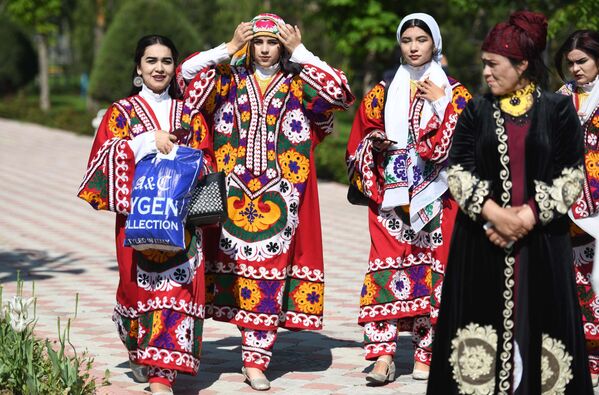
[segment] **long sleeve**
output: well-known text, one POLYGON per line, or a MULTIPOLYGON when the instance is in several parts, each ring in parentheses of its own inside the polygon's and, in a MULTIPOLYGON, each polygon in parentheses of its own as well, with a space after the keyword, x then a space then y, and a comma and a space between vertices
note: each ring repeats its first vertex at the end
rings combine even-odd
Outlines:
POLYGON ((451 101, 444 97, 432 103, 433 108, 436 116, 432 118, 427 127, 421 130, 418 137, 418 152, 421 158, 428 161, 439 163, 447 159, 451 146, 455 129, 459 116, 472 96, 463 85, 459 84, 453 87, 451 101))
POLYGON ((374 150, 372 141, 367 138, 375 134, 385 135, 385 131, 383 115, 385 84, 379 83, 367 93, 360 104, 355 116, 347 146, 346 159, 350 183, 355 186, 366 196, 379 204, 382 200, 382 189, 383 181, 381 168, 383 158, 383 154, 374 150))
POLYGON ((482 206, 486 199, 490 197, 492 191, 491 186, 491 181, 482 179, 478 174, 476 167, 475 156, 475 135, 477 132, 475 128, 474 112, 475 101, 470 101, 461 115, 456 126, 451 149, 449 155, 448 182, 448 186, 451 193, 463 212, 469 216, 473 221, 479 221, 482 210, 482 206))
POLYGON ((113 104, 106 113, 99 127, 93 143, 86 173, 78 191, 78 196, 89 203, 96 210, 108 210, 125 214, 130 211, 130 199, 135 167, 135 155, 129 144, 130 138, 128 119, 122 108, 113 104))
POLYGON ((534 180, 535 190, 534 199, 537 205, 537 210, 541 224, 547 224, 566 213, 580 195, 583 185, 584 174, 582 163, 584 153, 582 132, 579 120, 571 100, 564 96, 556 106, 555 118, 557 122, 552 138, 552 146, 553 170, 552 179, 549 183, 542 180, 534 180))

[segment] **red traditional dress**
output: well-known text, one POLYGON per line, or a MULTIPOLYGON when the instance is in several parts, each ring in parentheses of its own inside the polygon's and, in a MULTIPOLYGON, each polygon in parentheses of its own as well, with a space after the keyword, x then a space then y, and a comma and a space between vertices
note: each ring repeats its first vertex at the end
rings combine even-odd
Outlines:
MULTIPOLYGON (((572 222, 571 230, 577 289, 582 312, 582 319, 589 357, 590 373, 599 374, 599 298, 592 289, 590 281, 596 244, 595 239, 572 222)), ((599 214, 599 106, 591 109, 592 113, 583 124, 585 148, 585 177, 582 195, 581 195, 572 209, 575 218, 586 218, 599 214)), ((588 99, 593 86, 577 87, 573 81, 561 87, 558 92, 572 97, 576 110, 580 111, 588 99)))
POLYGON ((173 382, 177 372, 192 374, 197 373, 202 339, 202 329, 205 310, 204 301, 204 276, 201 232, 195 233, 186 230, 186 251, 179 253, 154 250, 137 251, 124 245, 124 234, 126 218, 131 208, 130 200, 136 162, 149 153, 156 152, 154 130, 173 131, 183 127, 192 129, 189 145, 196 148, 206 131, 206 125, 200 115, 190 120, 191 109, 180 100, 172 100, 166 91, 161 95, 154 94, 144 85, 140 94, 117 101, 109 107, 98 129, 91 151, 87 170, 77 195, 96 209, 117 212, 115 233, 117 259, 119 270, 119 284, 117 292, 117 302, 113 317, 121 339, 128 350, 130 361, 149 366, 149 377, 161 377, 173 382))
POLYGON ((415 97, 416 90, 414 80, 410 82, 409 114, 400 114, 385 104, 387 84, 382 81, 366 94, 356 114, 347 149, 350 181, 370 199, 368 219, 371 238, 371 248, 368 267, 361 293, 359 323, 364 326, 366 359, 375 359, 382 355, 395 355, 397 331, 411 331, 415 348, 414 360, 429 364, 431 356, 430 350, 433 336, 432 325, 437 315, 442 282, 457 205, 446 191, 417 212, 417 221, 410 214, 409 205, 383 209, 383 201, 390 178, 385 169, 391 165, 397 174, 394 184, 410 185, 410 200, 434 181, 443 180, 445 164, 458 116, 472 96, 459 82, 449 78, 451 97, 434 104, 435 111, 425 127, 420 127, 419 122, 423 110, 424 100, 415 97), (409 133, 406 149, 389 149, 385 152, 376 151, 369 137, 379 134, 388 136, 385 123, 385 111, 392 111, 398 117, 407 116, 409 121, 409 133), (408 180, 406 163, 417 156, 423 161, 411 167, 412 176, 408 180))
MULTIPOLYGON (((293 329, 321 329, 323 320, 324 270, 314 149, 332 131, 333 111, 347 109, 354 99, 344 74, 323 62, 301 45, 292 54, 291 61, 300 66, 299 73, 281 71, 279 63, 267 70, 245 61, 242 65, 216 64, 229 59, 224 44, 212 50, 192 56, 181 65, 183 75, 189 82, 185 99, 205 116, 210 131, 202 145, 214 168, 226 172, 228 188, 228 218, 221 227, 206 232, 207 296, 207 315, 217 320, 235 324, 242 329, 242 357, 245 366, 267 369, 278 326, 293 329)), ((255 33, 263 34, 276 27, 271 21, 275 16, 269 14, 268 18, 258 19, 254 26, 255 33)))

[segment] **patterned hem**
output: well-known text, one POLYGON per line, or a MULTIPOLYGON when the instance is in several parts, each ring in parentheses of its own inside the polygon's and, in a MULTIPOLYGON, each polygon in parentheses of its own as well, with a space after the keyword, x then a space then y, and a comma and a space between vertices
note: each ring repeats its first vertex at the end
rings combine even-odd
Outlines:
POLYGON ((596 322, 583 322, 584 334, 585 340, 588 341, 599 341, 599 324, 596 322))
POLYGON ((288 311, 277 314, 256 313, 243 310, 236 307, 222 306, 208 306, 206 310, 207 314, 207 318, 211 318, 217 321, 226 322, 245 328, 257 330, 275 330, 280 327, 288 329, 296 329, 319 330, 323 327, 323 316, 288 311))
POLYGON ((367 306, 361 306, 358 321, 361 326, 368 322, 387 320, 414 318, 420 316, 430 316, 430 296, 425 297, 408 301, 396 301, 383 304, 379 304, 367 306))
POLYGON ((193 375, 197 374, 200 362, 199 358, 195 358, 189 354, 185 354, 180 352, 167 350, 154 347, 148 347, 145 349, 140 349, 130 352, 130 359, 136 363, 164 369, 169 369, 181 373, 193 375))

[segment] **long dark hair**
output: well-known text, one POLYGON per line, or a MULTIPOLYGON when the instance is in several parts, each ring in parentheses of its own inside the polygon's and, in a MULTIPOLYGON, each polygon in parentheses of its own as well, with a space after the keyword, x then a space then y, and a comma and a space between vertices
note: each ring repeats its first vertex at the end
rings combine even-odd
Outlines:
MULTIPOLYGON (((170 49, 174 63, 176 69, 178 57, 178 52, 173 42, 167 37, 153 34, 151 35, 147 35, 139 39, 136 47, 134 59, 135 64, 132 71, 131 82, 137 75, 137 69, 141 64, 141 60, 147 47, 157 44, 164 45, 170 49)), ((168 87, 169 96, 174 99, 180 99, 182 96, 174 75, 168 87)), ((135 95, 141 91, 141 87, 137 87, 132 84, 131 92, 130 95, 135 95)))
MULTIPOLYGON (((411 19, 403 23, 400 33, 400 38, 408 28, 417 27, 425 31, 426 34, 430 37, 434 44, 434 40, 429 26, 423 21, 419 19, 411 19)), ((435 58, 438 53, 438 49, 435 47, 431 57, 431 60, 435 58)), ((404 60, 403 58, 403 54, 401 54, 400 60, 402 64, 404 60)))
POLYGON ((563 72, 563 61, 567 56, 569 52, 577 49, 589 55, 597 64, 599 61, 599 32, 592 30, 579 30, 572 33, 561 46, 557 52, 554 59, 556 69, 560 77, 565 81, 565 76, 563 72))
MULTIPOLYGON (((545 64, 541 56, 535 56, 528 59, 528 67, 524 72, 522 76, 529 81, 533 82, 538 86, 544 89, 546 89, 548 85, 549 79, 548 67, 545 64)), ((522 60, 512 59, 514 58, 508 58, 512 65, 515 67, 521 63, 522 63, 522 60)))

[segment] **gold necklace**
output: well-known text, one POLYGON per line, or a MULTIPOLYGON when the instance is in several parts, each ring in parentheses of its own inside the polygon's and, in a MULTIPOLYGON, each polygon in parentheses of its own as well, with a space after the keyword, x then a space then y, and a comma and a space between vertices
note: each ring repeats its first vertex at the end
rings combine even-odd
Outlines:
POLYGON ((534 94, 536 87, 535 83, 530 83, 526 86, 509 94, 500 97, 499 102, 501 110, 511 116, 518 117, 523 115, 530 110, 534 102, 534 94))

